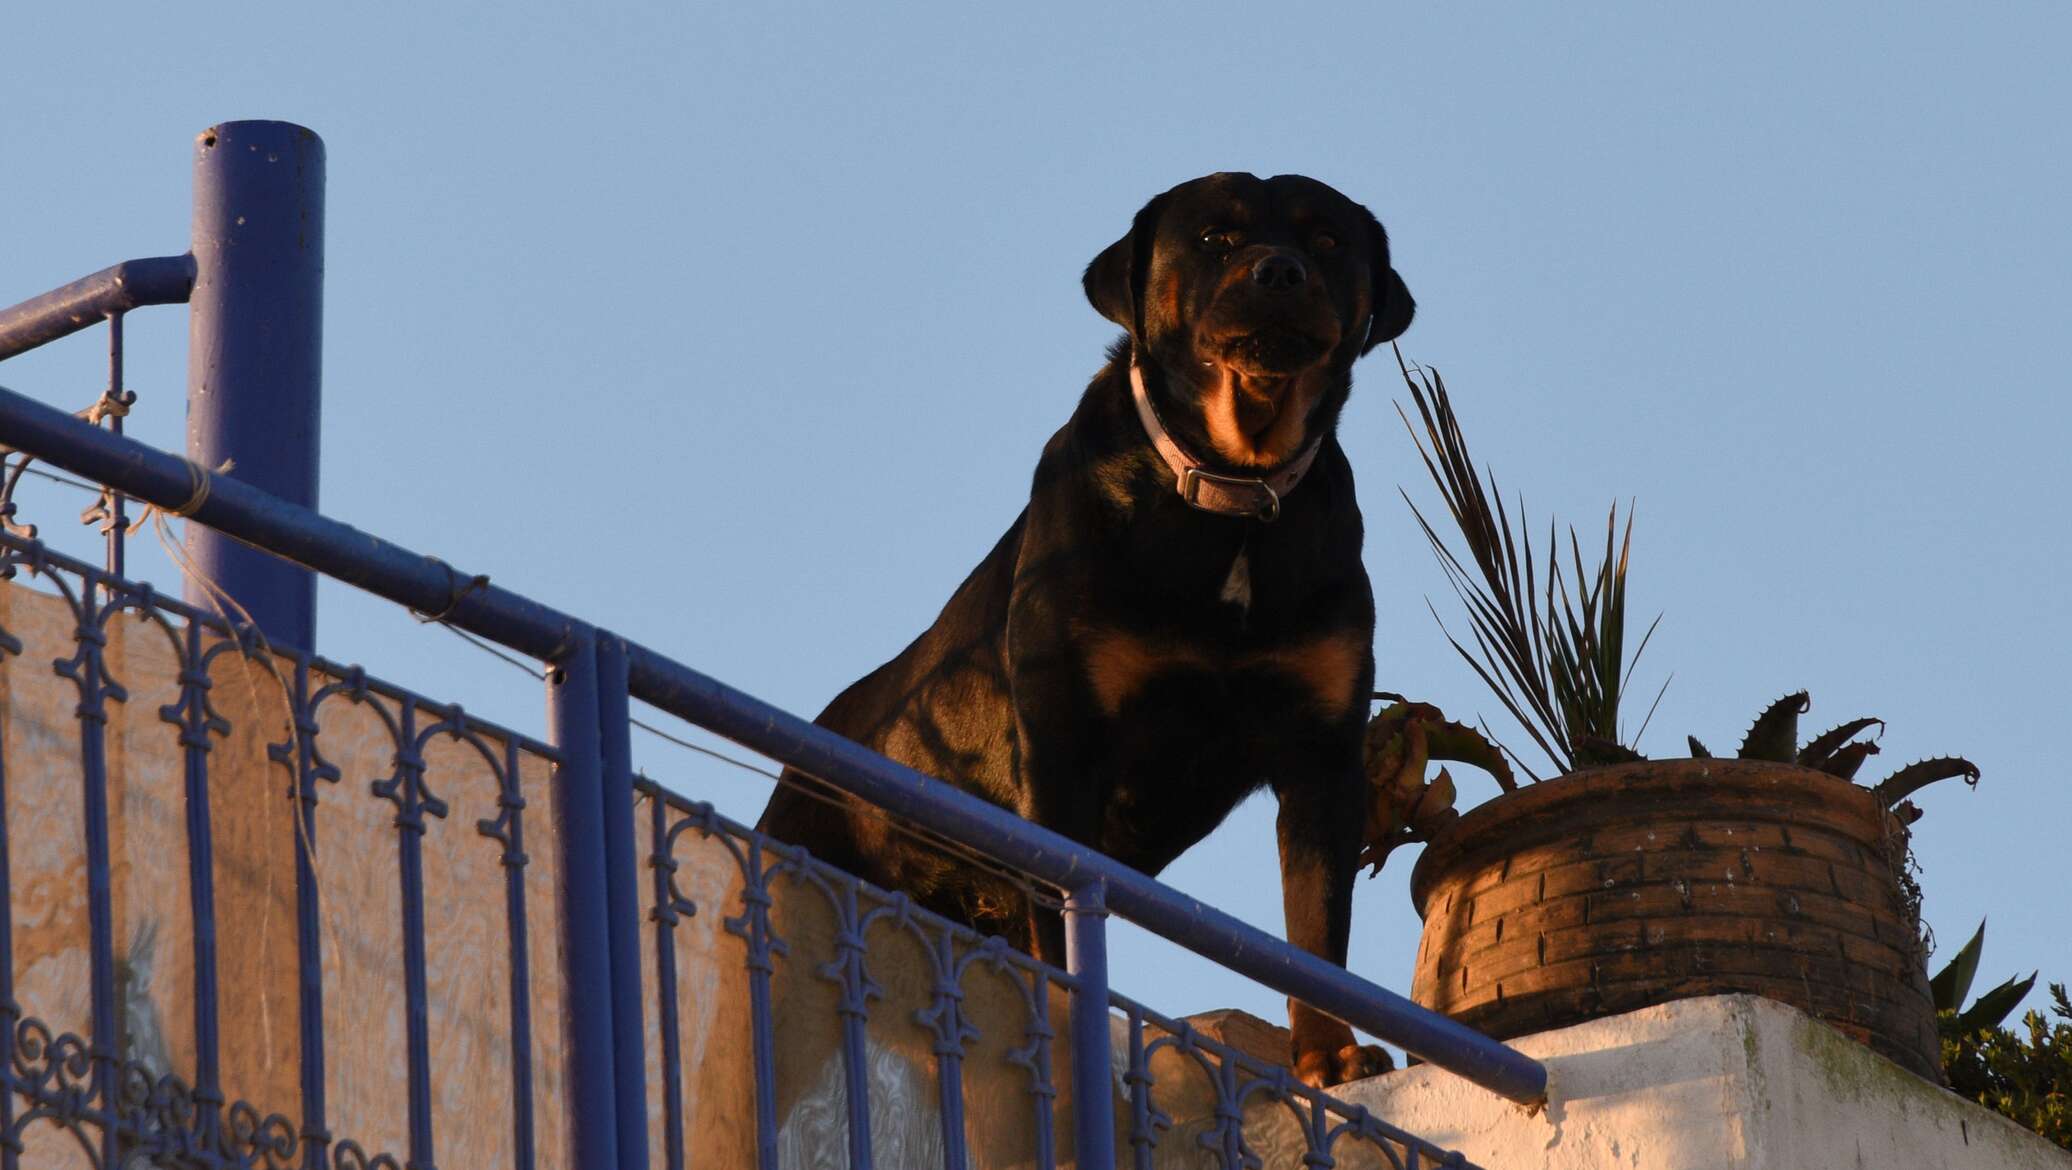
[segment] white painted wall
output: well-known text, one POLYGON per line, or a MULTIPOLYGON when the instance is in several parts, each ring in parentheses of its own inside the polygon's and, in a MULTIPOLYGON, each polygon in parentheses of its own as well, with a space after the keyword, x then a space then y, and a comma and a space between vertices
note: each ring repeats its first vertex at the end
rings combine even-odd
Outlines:
POLYGON ((1430 1065, 1417 1066, 1340 1088, 1338 1095, 1493 1170, 1605 1170, 1614 1166, 1644 1170, 1789 1170, 1906 1167, 1910 1170, 2072 1170, 2072 1155, 1981 1107, 1914 1076, 1792 1008, 1759 997, 1734 995, 1683 1001, 1517 1040, 1514 1045, 1550 1068, 1550 1102, 1537 1116, 1430 1065))

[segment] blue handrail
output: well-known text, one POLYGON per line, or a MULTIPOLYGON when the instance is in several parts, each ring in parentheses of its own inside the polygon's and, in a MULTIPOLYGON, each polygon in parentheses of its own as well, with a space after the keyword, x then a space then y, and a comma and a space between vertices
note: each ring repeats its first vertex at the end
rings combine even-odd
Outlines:
POLYGON ((197 265, 192 255, 135 259, 119 263, 41 295, 0 310, 0 360, 4 360, 99 323, 107 318, 144 305, 182 303, 189 299, 196 279, 197 265))
MULTIPOLYGON (((1516 1051, 1200 902, 1099 853, 946 784, 883 757, 636 643, 624 647, 630 695, 821 779, 1065 891, 1102 890, 1109 911, 1515 1101, 1532 1102, 1545 1097, 1545 1066, 1516 1051)), ((191 518, 238 539, 420 611, 441 614, 452 625, 549 663, 593 662, 596 632, 579 619, 190 462, 101 429, 0 387, 0 434, 11 447, 191 518)))

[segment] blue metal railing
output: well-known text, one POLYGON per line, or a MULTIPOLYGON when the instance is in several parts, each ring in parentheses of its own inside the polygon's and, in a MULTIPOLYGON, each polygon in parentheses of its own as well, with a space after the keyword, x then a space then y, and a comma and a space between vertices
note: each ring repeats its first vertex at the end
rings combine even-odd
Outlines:
MULTIPOLYGON (((573 1156, 580 1167, 645 1167, 649 1142, 642 984, 639 841, 630 764, 628 699, 636 698, 880 806, 904 820, 1065 892, 1069 969, 1053 974, 1070 992, 1078 1163, 1089 1170, 1114 1164, 1108 1077, 1113 1007, 1130 1013, 1134 1049, 1147 1015, 1109 992, 1104 927, 1112 913, 1516 1101, 1543 1098, 1546 1070, 1521 1054, 1006 810, 867 750, 649 649, 429 557, 373 537, 238 476, 209 470, 221 441, 189 439, 190 460, 160 451, 0 388, 0 443, 194 521, 189 542, 235 549, 242 557, 217 561, 225 585, 248 605, 288 580, 299 597, 313 569, 547 663, 563 888, 562 944, 568 993, 569 1093, 573 1156)), ((131 261, 0 313, 0 359, 142 305, 184 300, 212 271, 235 284, 236 275, 212 266, 198 198, 196 237, 200 256, 131 261)), ((410 1161, 428 1167, 433 1157, 424 1019, 422 906, 405 963, 410 1023, 410 1161)), ((241 385, 263 391, 269 377, 302 378, 290 400, 314 430, 316 326, 305 322, 304 342, 266 360, 242 359, 241 385)), ((226 326, 225 310, 254 294, 218 287, 196 301, 195 345, 235 346, 255 328, 226 326)), ((291 602, 259 614, 259 627, 306 659, 314 613, 291 602)), ((297 314, 317 310, 307 282, 321 271, 321 249, 267 278, 302 291, 297 314)), ((321 204, 322 144, 302 144, 315 161, 316 186, 289 181, 277 197, 321 204)), ((320 1044, 304 1074, 304 1102, 321 1120, 324 1085, 320 1044)), ((851 1099, 853 1159, 869 1164, 865 1102, 851 1099)), ((760 1165, 776 1167, 774 1118, 758 1118, 760 1165)), ((417 889, 407 835, 401 849, 404 886, 417 889)), ((675 1058, 661 1061, 673 1101, 681 1071, 675 1058)), ((684 1142, 673 1106, 667 1144, 684 1142)), ((768 1003, 758 1003, 759 1029, 767 1030, 768 1003)), ((318 944, 305 919, 304 947, 318 944)), ((209 206, 243 206, 227 195, 209 206)))
POLYGON ((126 260, 42 295, 0 311, 0 361, 10 358, 138 307, 187 302, 195 281, 196 267, 192 255, 126 260))

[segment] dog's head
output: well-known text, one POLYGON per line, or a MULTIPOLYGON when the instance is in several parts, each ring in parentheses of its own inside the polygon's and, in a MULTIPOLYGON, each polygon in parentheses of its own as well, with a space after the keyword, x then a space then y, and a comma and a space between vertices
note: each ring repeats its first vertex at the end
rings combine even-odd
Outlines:
POLYGON ((1096 309, 1126 330, 1135 359, 1164 391, 1160 398, 1167 425, 1198 450, 1240 468, 1270 467, 1286 462, 1334 422, 1350 388, 1350 365, 1360 355, 1406 330, 1415 303, 1391 264, 1386 233, 1371 212, 1319 181, 1290 174, 1262 180, 1247 173, 1219 173, 1184 183, 1151 200, 1136 216, 1131 230, 1092 261, 1083 278, 1087 296, 1096 309))

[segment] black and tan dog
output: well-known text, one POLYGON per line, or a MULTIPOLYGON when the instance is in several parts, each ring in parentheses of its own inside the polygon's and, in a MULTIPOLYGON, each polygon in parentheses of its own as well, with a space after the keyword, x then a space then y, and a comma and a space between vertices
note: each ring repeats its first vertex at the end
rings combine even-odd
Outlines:
MULTIPOLYGON (((1286 929, 1291 943, 1342 965, 1365 800, 1360 744, 1372 678, 1373 610, 1351 468, 1333 434, 1356 358, 1405 330, 1415 309, 1375 216, 1329 187, 1307 177, 1218 174, 1185 183, 1150 201, 1127 234, 1092 261, 1083 282, 1094 308, 1127 330, 1067 423, 1045 446, 1025 511, 915 643, 834 699, 817 722, 916 769, 940 777, 1150 874, 1160 871, 1263 785, 1276 792, 1286 929)), ((1006 937, 1055 963, 1063 960, 1061 922, 1007 883, 893 831, 882 815, 855 802, 834 809, 785 785, 773 796, 760 827, 874 883, 908 891, 931 909, 1006 937)), ((1380 1050, 1356 1046, 1345 1024, 1291 1002, 1294 1068, 1310 1084, 1329 1084, 1381 1070, 1380 1050)))

